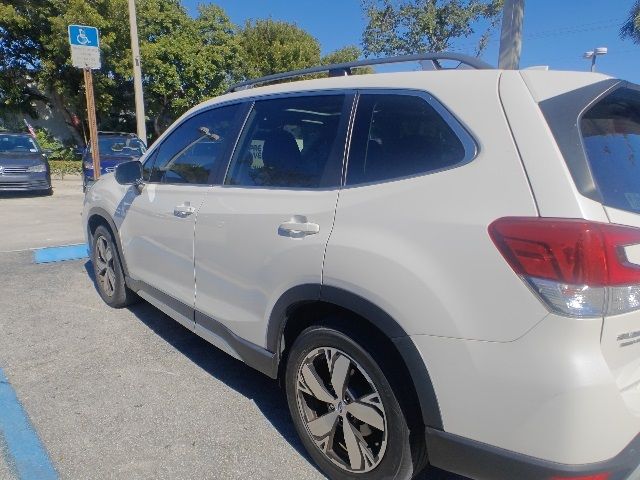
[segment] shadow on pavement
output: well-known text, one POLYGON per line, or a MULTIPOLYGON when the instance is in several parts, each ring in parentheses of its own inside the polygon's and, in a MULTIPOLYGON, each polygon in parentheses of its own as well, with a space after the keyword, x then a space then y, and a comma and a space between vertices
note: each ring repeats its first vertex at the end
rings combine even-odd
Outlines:
MULTIPOLYGON (((145 301, 141 301, 127 308, 155 333, 210 375, 254 402, 266 418, 289 444, 311 464, 315 466, 298 437, 292 422, 284 394, 277 382, 251 368, 210 344, 169 317, 145 301)), ((435 468, 429 468, 418 477, 419 480, 465 480, 465 478, 447 473, 435 468)), ((91 262, 86 262, 84 267, 95 285, 95 276, 91 262)))

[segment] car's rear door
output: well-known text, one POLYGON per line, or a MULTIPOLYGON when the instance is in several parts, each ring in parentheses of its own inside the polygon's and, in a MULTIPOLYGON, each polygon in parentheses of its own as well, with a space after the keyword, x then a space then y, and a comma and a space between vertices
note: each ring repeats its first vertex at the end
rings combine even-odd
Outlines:
POLYGON ((195 248, 196 296, 196 331, 206 337, 208 332, 215 332, 223 325, 237 335, 257 345, 264 346, 267 318, 277 299, 292 286, 308 284, 320 286, 324 254, 333 223, 341 178, 348 123, 354 96, 342 93, 292 95, 255 100, 227 171, 223 185, 212 188, 198 214, 195 248))
POLYGON ((235 141, 242 106, 237 104, 213 108, 208 108, 189 117, 170 132, 152 152, 145 163, 145 184, 141 193, 133 198, 120 227, 123 250, 130 276, 141 283, 143 296, 151 301, 156 300, 171 308, 176 319, 193 328, 193 313, 195 289, 194 270, 194 232, 198 210, 210 189, 218 168, 226 166, 228 151, 235 141))

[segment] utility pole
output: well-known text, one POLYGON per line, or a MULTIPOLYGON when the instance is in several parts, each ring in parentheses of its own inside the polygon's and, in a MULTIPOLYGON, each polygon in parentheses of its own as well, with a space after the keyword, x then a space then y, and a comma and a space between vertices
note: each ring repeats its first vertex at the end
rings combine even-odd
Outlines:
POLYGON ((85 67, 83 70, 84 74, 85 90, 87 106, 88 121, 90 134, 90 146, 93 164, 94 180, 97 180, 100 176, 101 172, 97 125, 94 98, 93 77, 91 68, 85 67))
POLYGON ((131 47, 133 59, 135 102, 137 130, 137 135, 146 145, 147 141, 144 104, 142 84, 142 77, 140 53, 139 48, 135 0, 128 0, 130 25, 131 47))
POLYGON ((499 68, 504 69, 519 69, 522 40, 522 29, 524 13, 524 6, 525 0, 505 0, 504 4, 499 57, 499 68))

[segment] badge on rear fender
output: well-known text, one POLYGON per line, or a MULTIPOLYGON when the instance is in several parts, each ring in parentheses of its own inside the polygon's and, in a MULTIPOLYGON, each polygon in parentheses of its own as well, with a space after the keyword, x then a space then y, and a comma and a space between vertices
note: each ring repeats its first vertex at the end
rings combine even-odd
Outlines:
POLYGON ((637 332, 632 332, 621 334, 616 338, 620 343, 620 347, 624 347, 639 343, 640 343, 640 331, 635 331, 637 332))

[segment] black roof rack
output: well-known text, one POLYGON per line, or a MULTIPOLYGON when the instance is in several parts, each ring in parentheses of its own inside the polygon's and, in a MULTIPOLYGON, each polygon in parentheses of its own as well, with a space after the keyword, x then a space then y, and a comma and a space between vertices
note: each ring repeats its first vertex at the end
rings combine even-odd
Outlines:
POLYGON ((241 82, 230 87, 227 93, 238 91, 250 88, 260 84, 268 83, 318 73, 328 72, 330 77, 343 76, 351 75, 354 68, 386 64, 413 62, 430 62, 432 70, 456 69, 462 67, 477 69, 492 69, 493 67, 487 63, 477 58, 462 54, 450 52, 439 52, 437 53, 430 53, 409 55, 372 59, 367 59, 344 63, 318 66, 294 71, 275 74, 241 82), (447 60, 459 62, 457 66, 453 68, 447 68, 443 66, 441 62, 447 60))

